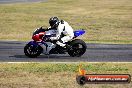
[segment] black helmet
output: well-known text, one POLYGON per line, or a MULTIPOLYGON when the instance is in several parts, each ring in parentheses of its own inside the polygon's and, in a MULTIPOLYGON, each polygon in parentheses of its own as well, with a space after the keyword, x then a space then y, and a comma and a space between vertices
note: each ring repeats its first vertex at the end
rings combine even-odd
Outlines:
POLYGON ((53 28, 54 28, 58 26, 59 24, 59 19, 56 17, 52 17, 49 19, 49 23, 52 29, 53 28))

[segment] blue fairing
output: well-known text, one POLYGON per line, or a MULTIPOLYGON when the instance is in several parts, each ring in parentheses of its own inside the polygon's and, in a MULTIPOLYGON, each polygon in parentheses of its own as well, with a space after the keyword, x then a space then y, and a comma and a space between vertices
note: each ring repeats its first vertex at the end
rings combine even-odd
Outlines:
POLYGON ((83 30, 76 30, 78 31, 74 31, 74 36, 77 37, 84 34, 86 32, 83 30))
POLYGON ((38 44, 38 43, 34 41, 31 41, 27 44, 37 46, 38 44))
POLYGON ((27 44, 31 45, 36 46, 40 45, 37 43, 45 44, 43 45, 48 46, 45 42, 41 41, 42 42, 31 41, 27 44))

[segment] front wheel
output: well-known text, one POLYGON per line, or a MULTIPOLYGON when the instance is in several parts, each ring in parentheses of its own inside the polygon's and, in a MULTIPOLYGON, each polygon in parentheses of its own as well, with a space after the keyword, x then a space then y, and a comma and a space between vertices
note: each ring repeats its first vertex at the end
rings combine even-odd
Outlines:
POLYGON ((68 50, 68 54, 73 57, 79 57, 83 55, 86 51, 87 47, 85 42, 84 41, 79 39, 76 39, 72 41, 70 45, 72 47, 68 50))
POLYGON ((27 44, 24 48, 24 51, 25 55, 31 58, 34 58, 40 55, 42 51, 42 49, 39 45, 35 46, 31 44, 27 44))

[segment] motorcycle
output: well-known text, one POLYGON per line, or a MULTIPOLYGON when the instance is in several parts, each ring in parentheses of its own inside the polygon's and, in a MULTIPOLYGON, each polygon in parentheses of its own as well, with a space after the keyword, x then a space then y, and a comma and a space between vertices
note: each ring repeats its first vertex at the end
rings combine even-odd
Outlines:
POLYGON ((55 36, 57 31, 52 29, 49 29, 41 27, 39 28, 37 28, 33 33, 32 38, 33 40, 26 44, 24 48, 24 51, 25 55, 31 58, 34 58, 38 56, 42 53, 46 55, 49 54, 47 55, 52 54, 64 54, 68 53, 70 56, 75 57, 79 57, 83 55, 86 51, 87 45, 86 47, 86 43, 83 40, 79 39, 75 39, 79 36, 84 34, 86 32, 82 29, 74 31, 74 36, 72 40, 68 42, 65 43, 67 47, 62 47, 56 44, 56 41, 51 41, 50 38, 51 37, 55 36))

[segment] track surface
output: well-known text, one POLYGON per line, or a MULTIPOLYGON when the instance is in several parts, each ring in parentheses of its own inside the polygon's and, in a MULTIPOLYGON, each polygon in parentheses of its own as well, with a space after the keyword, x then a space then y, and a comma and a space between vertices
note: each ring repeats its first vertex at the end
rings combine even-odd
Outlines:
POLYGON ((26 43, 26 42, 9 41, 0 41, 0 62, 77 62, 81 61, 96 62, 132 62, 132 44, 127 45, 107 44, 87 44, 87 48, 88 46, 86 53, 81 57, 71 57, 67 54, 59 55, 61 54, 57 55, 54 55, 56 54, 48 56, 44 55, 43 54, 36 58, 29 58, 25 56, 23 50, 26 43))

